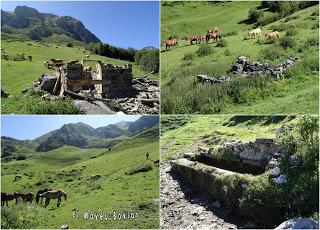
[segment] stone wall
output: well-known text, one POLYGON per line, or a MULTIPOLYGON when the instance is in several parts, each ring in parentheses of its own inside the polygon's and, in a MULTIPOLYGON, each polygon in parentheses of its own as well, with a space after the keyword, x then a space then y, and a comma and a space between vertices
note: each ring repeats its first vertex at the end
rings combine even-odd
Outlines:
POLYGON ((132 72, 132 65, 128 64, 129 65, 119 66, 114 66, 110 64, 97 63, 97 73, 95 77, 98 80, 107 80, 106 84, 100 85, 95 85, 96 90, 101 93, 102 93, 102 95, 110 98, 117 97, 122 97, 128 94, 132 89, 132 81, 133 77, 132 72))
POLYGON ((230 154, 234 155, 238 157, 240 161, 251 164, 261 165, 262 166, 266 166, 267 162, 278 152, 279 148, 275 142, 274 139, 268 138, 257 138, 254 142, 250 141, 251 142, 241 143, 243 142, 231 143, 225 142, 223 147, 218 150, 225 154, 230 154))
POLYGON ((68 63, 59 68, 63 77, 62 79, 65 86, 69 91, 75 92, 80 90, 83 89, 83 86, 79 85, 72 85, 68 84, 67 86, 67 81, 70 80, 79 80, 83 79, 83 67, 81 63, 68 63))

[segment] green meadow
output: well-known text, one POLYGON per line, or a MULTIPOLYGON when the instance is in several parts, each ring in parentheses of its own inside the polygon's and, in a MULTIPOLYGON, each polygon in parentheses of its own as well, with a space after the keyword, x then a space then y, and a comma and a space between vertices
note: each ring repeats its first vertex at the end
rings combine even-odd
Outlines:
POLYGON ((319 39, 318 5, 305 8, 271 23, 262 26, 262 37, 250 39, 247 34, 252 29, 257 27, 248 20, 249 9, 258 9, 266 17, 274 14, 266 8, 261 7, 261 1, 251 1, 249 2, 221 2, 217 3, 201 2, 161 2, 161 42, 173 36, 178 39, 178 47, 166 51, 162 43, 161 52, 161 108, 163 114, 278 114, 316 114, 318 110, 318 79, 319 69, 318 65, 319 39), (300 57, 300 62, 286 72, 281 80, 275 80, 267 77, 250 79, 235 80, 234 82, 223 85, 215 85, 198 83, 196 77, 199 73, 217 77, 226 75, 238 56, 245 56, 252 61, 266 62, 278 65, 291 56, 300 57), (208 44, 204 42, 192 45, 183 39, 188 34, 206 34, 207 30, 214 27, 218 27, 222 35, 223 42, 218 44, 210 40, 208 44), (266 42, 265 34, 277 29, 280 33, 280 39, 273 42, 266 42), (288 47, 282 39, 287 39, 289 36, 290 43, 288 47))
MULTIPOLYGON (((3 114, 8 114, 12 113, 19 114, 50 113, 66 114, 71 113, 79 113, 80 111, 73 107, 70 100, 51 102, 41 100, 39 96, 41 92, 33 91, 23 94, 22 90, 32 86, 33 81, 37 81, 43 73, 49 73, 55 71, 44 66, 44 62, 52 58, 59 59, 65 60, 63 61, 88 59, 93 60, 99 60, 105 63, 109 63, 115 65, 123 65, 129 63, 133 65, 133 77, 141 77, 146 74, 139 65, 118 59, 114 59, 102 56, 91 54, 83 43, 72 40, 75 46, 71 47, 66 46, 68 40, 60 37, 54 37, 47 41, 43 42, 38 42, 17 38, 9 37, 2 33, 1 47, 3 48, 2 53, 9 55, 9 61, 2 58, 1 65, 2 88, 12 96, 6 98, 2 98, 1 109, 3 114), (17 60, 18 54, 32 55, 32 63, 27 60, 17 60), (89 54, 89 58, 85 57, 89 54)), ((95 70, 95 61, 90 62, 86 62, 84 66, 92 66, 95 70)), ((157 79, 157 74, 147 77, 157 79)))
POLYGON ((52 200, 46 208, 34 202, 25 204, 21 202, 9 201, 9 207, 2 207, 1 228, 59 228, 66 223, 71 228, 148 228, 159 228, 159 167, 152 162, 159 159, 159 142, 158 129, 154 128, 135 136, 109 149, 83 149, 67 146, 44 153, 29 153, 27 160, 16 160, 1 164, 1 182, 2 192, 32 192, 36 194, 40 188, 49 187, 53 189, 62 189, 68 193, 67 202, 63 199, 59 208, 56 207, 57 200, 52 200), (108 220, 99 220, 84 219, 84 212, 108 214, 108 220), (134 218, 123 219, 123 214, 134 213, 134 218), (95 181, 90 177, 97 174, 102 177, 95 181), (14 181, 15 175, 22 175, 22 180, 14 181), (150 160, 146 159, 146 152, 150 152, 150 160), (73 217, 73 210, 78 214, 78 218, 73 217), (118 217, 114 220, 114 212, 118 217), (121 220, 117 219, 121 213, 121 220))

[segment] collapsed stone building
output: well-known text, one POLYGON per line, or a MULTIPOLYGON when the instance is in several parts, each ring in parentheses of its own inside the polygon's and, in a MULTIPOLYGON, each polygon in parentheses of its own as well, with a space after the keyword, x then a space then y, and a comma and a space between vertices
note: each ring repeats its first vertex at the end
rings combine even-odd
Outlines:
POLYGON ((62 88, 72 92, 76 93, 82 90, 90 89, 95 90, 96 95, 109 98, 120 97, 127 95, 132 91, 132 66, 129 64, 122 66, 114 66, 111 64, 105 64, 97 61, 96 66, 96 71, 91 71, 91 67, 83 68, 83 63, 69 63, 64 65, 60 68, 61 80, 62 88))
MULTIPOLYGON (((121 66, 115 66, 111 64, 106 64, 96 60, 96 69, 94 70, 89 66, 84 67, 84 61, 73 60, 68 63, 61 65, 56 72, 49 74, 43 74, 39 81, 34 82, 34 86, 51 93, 43 96, 44 99, 51 100, 55 100, 68 95, 79 101, 75 101, 75 106, 83 105, 85 111, 86 112, 102 103, 93 103, 84 105, 84 101, 89 98, 89 101, 102 101, 106 103, 113 101, 119 108, 123 112, 130 114, 146 113, 157 114, 160 108, 159 101, 160 95, 158 81, 145 78, 133 78, 132 69, 132 65, 128 64, 121 66)), ((101 111, 101 107, 96 109, 101 111)))

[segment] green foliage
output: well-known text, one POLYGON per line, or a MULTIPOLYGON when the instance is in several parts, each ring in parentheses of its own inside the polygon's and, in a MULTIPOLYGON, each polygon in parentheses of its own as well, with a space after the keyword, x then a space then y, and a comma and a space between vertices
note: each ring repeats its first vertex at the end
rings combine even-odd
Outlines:
POLYGON ((286 31, 286 36, 294 36, 298 35, 299 31, 298 33, 298 30, 294 29, 290 29, 286 31))
POLYGON ((319 37, 317 36, 312 37, 308 38, 308 39, 305 43, 306 45, 313 46, 319 46, 319 37))
POLYGON ((21 160, 26 160, 28 157, 26 155, 20 154, 16 157, 16 160, 20 161, 21 160))
POLYGON ((229 31, 231 32, 222 33, 221 36, 223 37, 234 36, 238 34, 238 31, 229 31))
POLYGON ((290 48, 294 48, 296 45, 296 41, 290 36, 286 36, 282 38, 280 38, 280 45, 285 49, 290 48))
POLYGON ((212 54, 213 52, 213 50, 211 46, 207 44, 204 44, 203 46, 202 44, 196 52, 196 54, 200 57, 206 56, 212 54))
POLYGON ((146 172, 150 170, 152 170, 153 166, 152 163, 148 162, 146 163, 140 164, 140 165, 129 168, 125 173, 125 175, 131 175, 141 172, 146 172))
POLYGON ((183 59, 186 60, 193 60, 195 58, 195 54, 193 53, 187 53, 185 54, 183 59))
POLYGON ((219 47, 227 47, 228 45, 228 44, 227 40, 223 39, 219 39, 216 46, 219 47))
POLYGON ((284 53, 283 54, 283 49, 280 47, 276 45, 274 45, 272 46, 262 50, 261 53, 261 54, 265 59, 269 60, 273 60, 278 59, 282 57, 284 53))
POLYGON ((152 72, 158 73, 159 71, 159 50, 157 49, 143 49, 141 50, 135 54, 134 58, 135 62, 136 63, 142 67, 142 69, 148 72, 152 72))
POLYGON ((67 42, 67 47, 73 48, 71 47, 73 47, 73 43, 69 42, 68 44, 67 42))
POLYGON ((263 17, 263 12, 261 11, 256 10, 258 9, 250 9, 249 12, 248 19, 253 23, 257 22, 259 19, 263 17))
POLYGON ((38 207, 31 205, 27 205, 21 203, 14 205, 11 204, 9 207, 2 208, 1 211, 1 228, 4 229, 30 229, 35 228, 41 223, 45 222, 46 220, 47 214, 48 216, 47 211, 44 210, 38 207))

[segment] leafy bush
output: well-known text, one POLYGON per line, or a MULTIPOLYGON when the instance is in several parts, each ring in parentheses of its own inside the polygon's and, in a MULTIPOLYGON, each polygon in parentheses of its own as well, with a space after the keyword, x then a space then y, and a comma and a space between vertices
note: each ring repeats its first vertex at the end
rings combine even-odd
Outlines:
POLYGON ((299 15, 295 15, 293 16, 288 17, 285 19, 285 23, 286 22, 296 19, 300 18, 300 16, 299 15))
POLYGON ((150 72, 153 71, 156 73, 159 72, 159 50, 157 49, 143 49, 136 53, 134 57, 135 63, 141 66, 143 70, 150 72))
POLYGON ((194 53, 187 53, 185 54, 183 59, 186 60, 193 60, 195 57, 194 53))
POLYGON ((273 13, 273 14, 259 18, 256 24, 259 26, 264 26, 276 21, 280 19, 281 18, 280 14, 276 13, 273 13))
POLYGON ((306 42, 305 43, 306 45, 315 46, 319 46, 319 37, 317 36, 313 36, 315 37, 308 38, 306 42))
POLYGON ((271 28, 271 30, 276 31, 285 31, 287 29, 287 25, 283 24, 278 24, 280 25, 273 25, 269 28, 271 28))
POLYGON ((42 208, 35 206, 27 205, 23 203, 19 203, 15 205, 11 205, 8 207, 1 209, 1 228, 4 229, 29 229, 36 228, 38 227, 40 223, 44 223, 46 221, 47 215, 47 211, 42 208))
POLYGON ((261 51, 261 55, 266 59, 271 60, 280 59, 278 58, 282 57, 283 53, 282 48, 278 46, 274 45, 273 46, 266 48, 261 51))
POLYGON ((227 41, 225 39, 222 39, 218 40, 218 41, 216 46, 219 47, 227 47, 228 45, 227 41))
POLYGON ((69 42, 68 44, 67 42, 67 47, 68 47, 72 48, 73 46, 73 44, 69 42))
POLYGON ((231 32, 223 33, 220 35, 223 37, 233 36, 238 34, 238 31, 229 31, 231 32))
POLYGON ((196 52, 199 57, 200 55, 200 57, 209 55, 213 53, 213 50, 211 46, 207 44, 203 44, 205 45, 201 45, 197 51, 198 52, 196 52))
POLYGON ((319 11, 317 10, 315 11, 310 15, 313 16, 319 16, 319 11))
POLYGON ((249 12, 248 19, 253 23, 258 21, 260 17, 261 19, 263 16, 263 12, 259 11, 256 9, 250 9, 249 12))
POLYGON ((288 36, 286 36, 280 39, 280 44, 284 49, 291 48, 295 47, 296 46, 296 42, 295 41, 292 37, 288 36))
POLYGON ((141 172, 146 172, 150 170, 152 170, 153 166, 150 162, 149 162, 133 167, 129 168, 125 173, 125 175, 131 175, 141 172))
POLYGON ((293 36, 298 35, 298 30, 294 29, 290 29, 286 31, 286 36, 293 36))
POLYGON ((17 160, 26 160, 27 158, 27 156, 22 154, 21 154, 17 156, 16 159, 17 160))

